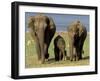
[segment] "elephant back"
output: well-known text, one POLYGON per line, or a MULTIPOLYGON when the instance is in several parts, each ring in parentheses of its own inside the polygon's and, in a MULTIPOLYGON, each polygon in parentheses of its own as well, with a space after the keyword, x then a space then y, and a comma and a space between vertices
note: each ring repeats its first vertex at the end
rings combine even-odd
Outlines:
POLYGON ((74 32, 79 34, 80 37, 82 34, 87 32, 86 27, 79 21, 75 21, 71 23, 68 27, 68 32, 72 32, 70 33, 74 32))
POLYGON ((57 48, 65 48, 65 42, 63 38, 63 36, 62 38, 59 34, 55 39, 54 42, 54 46, 57 48))

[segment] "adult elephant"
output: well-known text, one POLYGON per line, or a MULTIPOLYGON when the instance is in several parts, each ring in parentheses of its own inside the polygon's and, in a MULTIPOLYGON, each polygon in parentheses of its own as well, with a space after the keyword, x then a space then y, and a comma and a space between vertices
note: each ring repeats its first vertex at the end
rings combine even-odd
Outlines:
POLYGON ((50 17, 48 17, 42 14, 39 14, 35 16, 31 16, 29 19, 29 23, 28 24, 29 30, 33 39, 35 40, 37 53, 38 59, 41 63, 44 63, 45 59, 48 59, 49 56, 48 51, 49 46, 52 39, 55 33, 56 29, 56 27, 52 18, 50 17))
POLYGON ((68 28, 68 33, 69 43, 69 47, 70 59, 71 61, 75 60, 79 60, 82 59, 82 54, 84 42, 86 38, 87 34, 87 31, 83 24, 79 21, 74 21, 76 22, 71 23, 68 28))

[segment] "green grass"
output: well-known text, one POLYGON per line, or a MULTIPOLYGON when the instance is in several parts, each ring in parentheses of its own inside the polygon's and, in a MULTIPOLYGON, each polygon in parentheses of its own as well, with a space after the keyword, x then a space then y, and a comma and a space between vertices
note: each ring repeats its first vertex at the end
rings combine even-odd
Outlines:
MULTIPOLYGON (((78 61, 74 61, 72 62, 68 60, 64 61, 55 62, 54 57, 54 47, 53 43, 54 39, 58 34, 58 33, 55 34, 51 42, 49 49, 49 51, 48 51, 50 55, 49 60, 50 61, 47 61, 43 64, 39 64, 37 59, 37 55, 35 45, 34 39, 33 41, 32 38, 28 32, 26 32, 25 39, 25 67, 28 68, 44 67, 52 67, 67 66, 76 66, 85 65, 89 65, 89 34, 88 34, 84 44, 83 51, 84 49, 84 54, 82 54, 83 58, 82 60, 78 61)), ((64 32, 60 34, 64 39, 66 42, 66 49, 68 53, 68 39, 67 32, 64 32)))

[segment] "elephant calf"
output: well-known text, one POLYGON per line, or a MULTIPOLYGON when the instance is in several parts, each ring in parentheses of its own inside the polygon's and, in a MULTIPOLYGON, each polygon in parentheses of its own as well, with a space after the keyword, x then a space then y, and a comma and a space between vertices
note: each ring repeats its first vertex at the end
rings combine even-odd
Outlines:
POLYGON ((54 40, 54 47, 55 59, 57 61, 62 60, 66 60, 67 56, 66 58, 67 55, 66 54, 65 46, 65 42, 63 38, 63 36, 62 38, 59 34, 54 40))

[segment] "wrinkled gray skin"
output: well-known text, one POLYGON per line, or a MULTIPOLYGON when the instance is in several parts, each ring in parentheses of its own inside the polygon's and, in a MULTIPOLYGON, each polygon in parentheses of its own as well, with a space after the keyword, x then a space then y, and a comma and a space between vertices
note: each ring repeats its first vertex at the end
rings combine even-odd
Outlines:
POLYGON ((32 37, 35 41, 36 45, 36 47, 38 59, 41 63, 44 63, 45 59, 48 59, 49 56, 48 51, 49 46, 52 39, 55 33, 56 29, 56 27, 53 20, 51 19, 53 18, 50 18, 46 16, 45 16, 42 14, 38 14, 38 15, 30 17, 29 20, 28 26, 32 37))
POLYGON ((84 42, 86 38, 87 34, 87 30, 86 29, 80 21, 77 21, 73 22, 73 23, 69 25, 68 30, 69 46, 70 60, 73 61, 82 59, 82 55, 84 42))
POLYGON ((54 49, 55 57, 55 61, 64 60, 68 59, 67 58, 66 52, 65 48, 66 48, 65 40, 63 38, 63 36, 62 38, 59 34, 54 40, 54 49))

